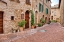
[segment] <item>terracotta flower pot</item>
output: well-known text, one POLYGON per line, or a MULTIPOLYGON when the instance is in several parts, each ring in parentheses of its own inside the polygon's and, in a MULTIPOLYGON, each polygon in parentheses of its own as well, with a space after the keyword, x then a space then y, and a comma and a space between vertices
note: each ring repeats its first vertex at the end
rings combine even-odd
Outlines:
POLYGON ((24 28, 22 27, 18 28, 20 29, 20 32, 24 30, 24 28))
POLYGON ((34 29, 34 26, 32 24, 32 29, 34 29))

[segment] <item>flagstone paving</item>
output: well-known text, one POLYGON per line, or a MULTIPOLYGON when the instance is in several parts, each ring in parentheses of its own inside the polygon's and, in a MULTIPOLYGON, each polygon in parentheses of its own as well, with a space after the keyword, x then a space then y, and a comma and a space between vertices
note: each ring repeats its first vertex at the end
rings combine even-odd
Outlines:
POLYGON ((64 28, 58 23, 51 23, 51 24, 40 27, 38 27, 38 28, 25 31, 20 32, 18 33, 8 34, 2 35, 4 34, 0 35, 0 42, 64 42, 64 28))

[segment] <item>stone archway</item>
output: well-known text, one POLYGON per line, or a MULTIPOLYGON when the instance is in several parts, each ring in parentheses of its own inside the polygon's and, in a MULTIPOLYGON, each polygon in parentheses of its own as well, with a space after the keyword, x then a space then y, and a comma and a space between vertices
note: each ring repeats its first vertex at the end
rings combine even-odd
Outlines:
POLYGON ((29 11, 28 9, 25 13, 25 18, 26 24, 25 25, 25 29, 29 28, 29 11))

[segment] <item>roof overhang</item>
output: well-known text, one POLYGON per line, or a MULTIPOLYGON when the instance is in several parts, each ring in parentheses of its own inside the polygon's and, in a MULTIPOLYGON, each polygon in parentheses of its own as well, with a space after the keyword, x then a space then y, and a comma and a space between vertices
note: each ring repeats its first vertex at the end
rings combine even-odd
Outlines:
POLYGON ((59 7, 57 8, 60 8, 61 0, 59 0, 59 7))

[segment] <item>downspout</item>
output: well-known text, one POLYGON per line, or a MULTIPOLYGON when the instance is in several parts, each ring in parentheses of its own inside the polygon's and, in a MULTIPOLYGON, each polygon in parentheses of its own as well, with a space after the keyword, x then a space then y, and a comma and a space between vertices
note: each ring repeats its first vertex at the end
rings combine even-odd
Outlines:
MULTIPOLYGON (((64 4, 63 5, 63 27, 64 25, 64 4)), ((61 2, 64 3, 64 1, 64 0, 61 2)))

